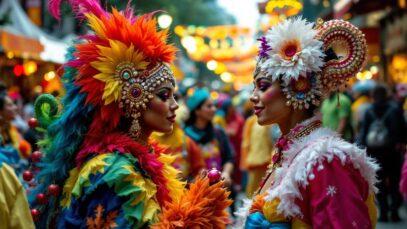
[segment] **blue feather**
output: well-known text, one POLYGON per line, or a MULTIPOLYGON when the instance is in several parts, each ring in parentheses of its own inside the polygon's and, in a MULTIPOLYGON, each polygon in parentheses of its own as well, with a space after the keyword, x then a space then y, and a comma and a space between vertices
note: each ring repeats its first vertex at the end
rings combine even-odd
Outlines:
MULTIPOLYGON (((43 160, 38 166, 40 170, 36 177, 38 185, 32 192, 29 197, 29 201, 32 208, 36 208, 41 211, 41 215, 40 219, 37 223, 37 228, 48 228, 59 204, 60 198, 50 197, 48 205, 39 205, 35 203, 35 196, 39 193, 47 193, 48 186, 53 183, 57 184, 62 188, 66 179, 68 178, 70 170, 75 167, 75 156, 82 142, 91 122, 94 111, 93 106, 86 104, 86 94, 81 92, 79 87, 73 84, 78 70, 68 66, 64 67, 65 72, 62 79, 66 90, 66 96, 62 99, 63 111, 59 118, 49 125, 47 131, 47 138, 45 142, 49 143, 42 148, 46 155, 43 160)), ((67 57, 69 61, 76 59, 73 55, 75 51, 75 47, 69 47, 67 57)))

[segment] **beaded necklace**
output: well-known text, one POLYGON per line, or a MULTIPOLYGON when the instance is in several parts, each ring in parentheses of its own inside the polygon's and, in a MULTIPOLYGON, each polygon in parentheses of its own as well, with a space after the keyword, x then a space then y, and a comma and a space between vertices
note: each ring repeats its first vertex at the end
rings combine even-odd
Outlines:
MULTIPOLYGON (((264 178, 263 178, 259 188, 256 192, 256 195, 260 194, 261 191, 265 185, 268 179, 273 175, 277 168, 281 167, 282 163, 284 159, 283 151, 287 150, 291 144, 295 141, 308 135, 315 130, 321 127, 322 123, 320 120, 315 120, 306 125, 299 125, 293 128, 287 135, 280 137, 275 145, 275 149, 272 158, 272 162, 268 165, 268 169, 264 178)), ((274 181, 270 184, 273 185, 274 181)))

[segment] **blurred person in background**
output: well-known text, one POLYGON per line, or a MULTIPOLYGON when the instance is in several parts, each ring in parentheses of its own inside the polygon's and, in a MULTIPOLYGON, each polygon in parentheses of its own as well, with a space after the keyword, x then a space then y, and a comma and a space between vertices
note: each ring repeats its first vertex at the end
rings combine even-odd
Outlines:
POLYGON ((27 163, 27 160, 31 153, 31 147, 29 143, 23 139, 17 128, 13 124, 12 122, 15 118, 17 114, 17 108, 13 101, 7 94, 7 90, 5 85, 0 82, 0 145, 0 160, 13 167, 18 177, 23 170, 24 170, 27 163))
POLYGON ((15 117, 12 121, 13 125, 17 128, 22 135, 28 131, 29 129, 29 127, 25 119, 24 118, 23 103, 23 99, 19 91, 19 89, 13 88, 9 91, 8 95, 16 106, 16 113, 15 117))
POLYGON ((360 133, 358 137, 358 143, 367 148, 367 153, 378 161, 381 167, 378 173, 379 182, 378 187, 379 191, 377 196, 380 212, 379 221, 385 222, 388 221, 388 214, 390 211, 390 217, 392 221, 400 221, 398 210, 401 204, 402 199, 399 190, 400 173, 402 163, 401 150, 400 146, 406 141, 405 128, 403 113, 399 106, 394 100, 390 99, 385 85, 379 84, 372 91, 373 102, 366 112, 361 125, 360 133), (391 201, 388 201, 389 196, 391 201))
POLYGON ((216 126, 212 123, 216 110, 214 103, 210 96, 209 92, 204 89, 197 89, 192 96, 187 99, 187 106, 190 111, 190 115, 185 124, 185 133, 195 141, 200 147, 207 169, 217 168, 220 171, 222 171, 222 175, 229 184, 231 183, 231 176, 233 172, 233 150, 225 132, 221 127, 216 126))
POLYGON ((407 123, 407 83, 399 83, 401 84, 397 84, 395 88, 396 88, 396 93, 398 100, 401 105, 404 112, 404 116, 407 123))
POLYGON ((266 174, 266 172, 271 160, 271 155, 274 147, 273 146, 274 142, 273 139, 277 139, 280 134, 279 131, 278 125, 272 125, 262 126, 257 123, 257 117, 253 115, 247 119, 244 126, 243 135, 241 154, 240 166, 242 170, 247 172, 248 178, 246 189, 246 194, 250 199, 258 188, 263 178, 266 174))
POLYGON ((0 160, 0 216, 1 228, 14 229, 35 229, 29 206, 27 200, 24 188, 23 187, 16 175, 13 168, 8 165, 0 160))
POLYGON ((336 92, 332 92, 323 102, 320 110, 322 114, 322 122, 323 126, 335 131, 341 135, 344 139, 351 142, 353 139, 353 129, 351 123, 351 101, 348 96, 342 93, 336 92))
MULTIPOLYGON (((404 161, 401 174, 400 186, 399 188, 405 202, 407 202, 407 145, 404 150, 404 161)), ((404 112, 404 119, 407 126, 407 84, 397 84, 396 87, 397 96, 399 99, 402 106, 402 108, 404 112)))
MULTIPOLYGON (((213 124, 216 108, 214 103, 210 96, 210 93, 206 90, 201 88, 195 90, 193 94, 188 98, 186 103, 190 113, 188 120, 186 121, 184 130, 187 136, 191 137, 199 146, 202 155, 206 165, 206 169, 210 170, 215 168, 222 172, 222 177, 225 181, 226 185, 232 190, 231 196, 233 200, 236 194, 233 185, 232 177, 234 169, 234 153, 230 142, 223 128, 220 127, 213 124)), ((232 213, 233 211, 233 205, 232 206, 232 213)))
MULTIPOLYGON (((243 135, 244 119, 237 109, 235 104, 233 104, 233 100, 230 96, 225 94, 225 95, 217 100, 217 108, 218 106, 217 116, 224 120, 224 126, 221 126, 224 128, 225 132, 228 137, 231 144, 233 148, 235 163, 235 165, 240 165, 241 149, 242 139, 243 135)), ((239 166, 235 166, 234 167, 234 183, 237 190, 241 190, 242 174, 239 166)), ((214 119, 214 125, 216 122, 214 119)))
MULTIPOLYGON (((203 170, 207 167, 203 159, 199 146, 188 136, 185 133, 180 124, 183 123, 187 117, 185 110, 176 109, 175 114, 176 112, 176 121, 173 127, 173 131, 169 133, 165 133, 153 132, 152 139, 156 140, 162 145, 168 147, 166 152, 177 157, 171 165, 181 171, 181 175, 183 180, 191 181, 194 178, 203 170)), ((180 103, 180 96, 178 92, 175 96, 178 103, 180 103)))
POLYGON ((371 98, 370 96, 371 92, 375 85, 375 81, 373 80, 360 80, 355 83, 352 87, 353 96, 355 99, 351 106, 352 120, 352 125, 354 129, 355 133, 356 136, 359 131, 361 122, 367 109, 371 103, 371 98))

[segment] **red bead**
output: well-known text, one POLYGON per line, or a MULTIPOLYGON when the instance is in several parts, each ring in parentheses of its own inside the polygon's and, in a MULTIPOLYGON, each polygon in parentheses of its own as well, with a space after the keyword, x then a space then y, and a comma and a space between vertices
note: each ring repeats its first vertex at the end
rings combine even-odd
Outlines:
POLYGON ((33 162, 39 162, 41 159, 43 155, 43 153, 39 151, 36 151, 32 153, 31 158, 33 162))
POLYGON ((58 196, 60 192, 60 189, 58 185, 56 184, 52 184, 48 186, 48 192, 49 194, 54 196, 58 196))
POLYGON ((48 203, 48 199, 46 195, 44 193, 41 193, 37 194, 36 198, 36 202, 39 204, 46 204, 48 203))
POLYGON ((24 171, 22 175, 23 179, 27 182, 31 181, 33 179, 33 175, 31 171, 27 170, 25 171, 24 171))
POLYGON ((38 209, 34 208, 32 209, 31 210, 31 214, 34 221, 38 221, 38 220, 40 216, 40 211, 38 209))
POLYGON ((35 118, 30 118, 28 122, 28 124, 30 128, 34 128, 37 127, 38 123, 37 119, 35 118))
POLYGON ((216 169, 217 168, 212 168, 208 173, 208 175, 207 175, 211 184, 213 184, 219 182, 221 178, 221 172, 216 169))

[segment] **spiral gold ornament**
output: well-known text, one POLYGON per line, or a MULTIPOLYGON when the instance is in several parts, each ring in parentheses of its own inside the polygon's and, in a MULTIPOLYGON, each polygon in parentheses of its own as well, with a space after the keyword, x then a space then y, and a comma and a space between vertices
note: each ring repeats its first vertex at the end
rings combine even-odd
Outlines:
POLYGON ((318 31, 316 38, 324 43, 324 47, 325 51, 332 49, 338 54, 338 59, 328 60, 320 73, 322 82, 325 88, 331 91, 335 90, 346 82, 350 78, 356 75, 365 65, 367 56, 367 43, 364 34, 356 27, 347 21, 339 20, 330 20, 318 27, 318 31))

